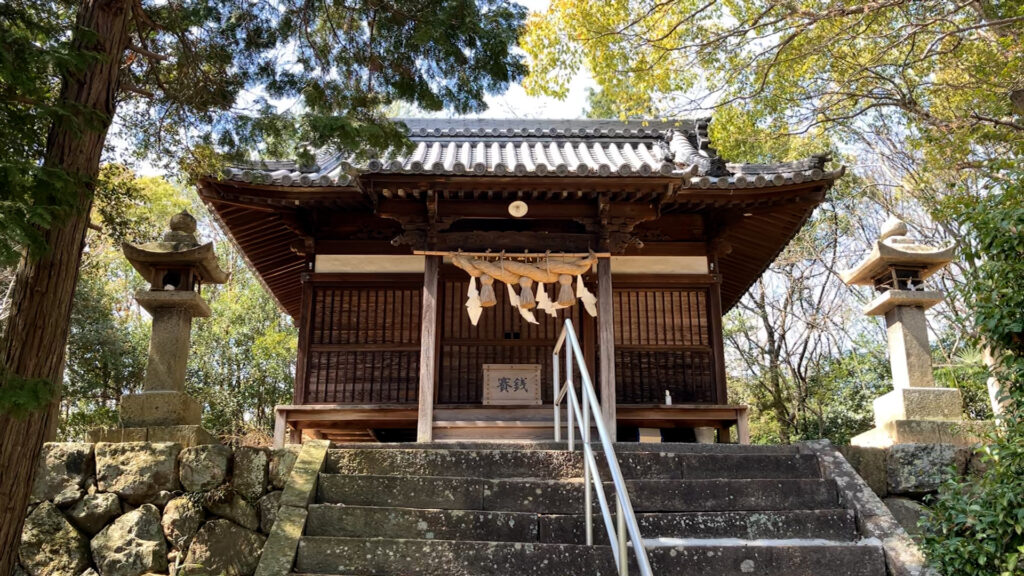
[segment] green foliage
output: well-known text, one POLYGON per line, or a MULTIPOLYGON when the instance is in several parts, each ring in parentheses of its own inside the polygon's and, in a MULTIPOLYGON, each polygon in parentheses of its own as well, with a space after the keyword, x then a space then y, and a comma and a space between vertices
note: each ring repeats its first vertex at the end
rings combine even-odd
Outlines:
MULTIPOLYGON (((500 91, 526 73, 520 53, 513 51, 526 10, 506 0, 405 0, 395 3, 364 1, 341 3, 206 0, 115 2, 117 6, 97 13, 99 18, 113 18, 122 11, 132 11, 120 72, 116 119, 70 104, 60 97, 63 79, 81 74, 98 59, 93 32, 75 24, 83 5, 73 1, 11 0, 0 4, 0 267, 14 265, 26 246, 36 256, 46 251, 44 231, 67 220, 78 198, 112 182, 94 182, 87 166, 74 175, 46 161, 49 132, 59 118, 63 130, 105 132, 112 121, 125 157, 146 158, 156 164, 193 176, 213 173, 228 158, 310 156, 307 150, 331 143, 350 150, 381 149, 406 145, 402 128, 385 121, 384 111, 392 102, 406 101, 428 111, 449 108, 460 113, 482 111, 485 94, 500 91)), ((114 91, 114 86, 86 86, 84 92, 114 91)))
POLYGON ((1004 409, 997 421, 999 425, 981 452, 987 467, 979 477, 947 482, 932 505, 932 519, 925 527, 924 547, 930 561, 945 574, 1008 576, 1024 574, 1024 341, 1024 302, 1020 293, 1024 282, 1024 207, 1018 185, 975 202, 960 206, 960 217, 973 228, 977 242, 969 247, 969 257, 983 258, 982 263, 972 271, 971 282, 965 287, 973 301, 980 338, 993 349, 997 362, 992 373, 999 382, 1004 409))
POLYGON ((790 377, 783 380, 788 405, 794 405, 792 422, 785 422, 779 419, 773 405, 772 391, 749 377, 729 381, 730 401, 751 405, 752 409, 750 427, 752 442, 759 444, 779 444, 784 437, 790 442, 812 439, 827 438, 836 445, 848 445, 849 439, 873 426, 872 400, 891 388, 891 379, 884 349, 880 342, 863 342, 861 346, 842 355, 823 359, 823 365, 817 368, 803 391, 790 377), (780 428, 789 425, 789 429, 783 435, 780 428))
POLYGON ((297 332, 290 319, 282 313, 237 253, 231 250, 227 242, 220 242, 217 249, 229 259, 232 277, 228 284, 206 290, 213 313, 209 319, 196 319, 193 330, 193 347, 188 367, 187 382, 189 392, 205 404, 204 425, 213 432, 226 435, 242 435, 253 429, 271 432, 273 425, 273 410, 276 405, 291 403, 296 355, 297 332))
POLYGON ((1019 407, 1024 401, 1024 395, 1020 391, 1024 383, 1024 363, 1017 358, 1012 366, 1005 366, 1002 375, 1016 387, 1010 396, 1017 408, 1011 409, 1001 420, 1001 427, 980 452, 985 470, 974 478, 948 480, 931 504, 931 516, 924 526, 923 546, 930 562, 944 574, 971 576, 1018 576, 1024 573, 1024 424, 1019 407))
POLYGON ((0 266, 10 266, 16 263, 22 248, 30 248, 37 254, 46 249, 39 228, 48 226, 64 217, 74 197, 73 178, 40 162, 45 152, 48 125, 57 117, 80 117, 82 112, 57 102, 60 75, 82 69, 91 59, 90 55, 70 51, 66 32, 73 13, 72 4, 65 2, 42 3, 31 0, 14 0, 0 4, 0 266))
POLYGON ((59 392, 48 380, 26 378, 3 371, 0 376, 0 412, 11 415, 16 418, 22 418, 34 411, 44 408, 50 404, 59 392))

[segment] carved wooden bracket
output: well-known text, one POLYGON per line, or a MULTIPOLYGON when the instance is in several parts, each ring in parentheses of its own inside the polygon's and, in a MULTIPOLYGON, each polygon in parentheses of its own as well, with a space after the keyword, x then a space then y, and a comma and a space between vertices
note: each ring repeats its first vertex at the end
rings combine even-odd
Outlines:
POLYGON ((598 216, 600 240, 600 249, 616 254, 621 254, 632 246, 643 247, 643 242, 634 234, 634 230, 640 223, 657 219, 659 215, 658 208, 649 204, 615 203, 610 201, 610 194, 603 193, 598 196, 598 216))

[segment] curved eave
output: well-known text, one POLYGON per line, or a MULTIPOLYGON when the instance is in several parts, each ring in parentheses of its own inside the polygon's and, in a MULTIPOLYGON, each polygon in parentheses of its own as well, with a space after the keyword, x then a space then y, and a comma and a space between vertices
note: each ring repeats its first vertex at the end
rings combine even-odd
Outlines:
POLYGON ((848 285, 874 285, 874 279, 882 275, 892 266, 909 266, 922 268, 921 279, 925 279, 942 269, 946 265, 953 260, 955 253, 955 246, 940 248, 920 247, 916 250, 910 251, 893 246, 881 241, 876 241, 869 255, 850 270, 845 271, 840 274, 841 279, 848 285))
MULTIPOLYGON (((730 252, 718 255, 719 271, 722 279, 721 288, 723 313, 733 308, 795 237, 825 197, 834 180, 829 179, 755 191, 719 191, 717 203, 704 199, 704 205, 728 212, 732 218, 724 235, 714 239, 727 242, 732 248, 730 252)), ((680 191, 675 200, 681 207, 689 209, 686 199, 686 191, 680 191)))
MULTIPOLYGON (((302 242, 303 238, 285 223, 281 206, 276 207, 260 203, 254 203, 224 196, 216 189, 224 183, 203 179, 199 184, 199 194, 221 229, 263 286, 283 311, 298 320, 301 308, 301 277, 308 269, 307 258, 291 250, 295 242, 302 242)), ((271 190, 263 189, 254 192, 261 195, 271 190)))
POLYGON ((220 269, 214 250, 214 246, 212 242, 188 250, 169 252, 151 251, 126 243, 121 244, 126 257, 135 269, 148 280, 153 277, 154 266, 175 264, 182 265, 195 265, 198 269, 202 282, 221 284, 225 283, 229 278, 228 273, 220 269))

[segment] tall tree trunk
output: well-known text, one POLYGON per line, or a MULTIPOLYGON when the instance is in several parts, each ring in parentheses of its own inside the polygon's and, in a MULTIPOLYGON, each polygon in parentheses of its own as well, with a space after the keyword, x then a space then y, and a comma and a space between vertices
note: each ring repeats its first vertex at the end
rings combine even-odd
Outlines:
POLYGON ((987 385, 987 389, 991 407, 995 417, 999 417, 1006 409, 1008 402, 1002 389, 1001 384, 997 376, 997 371, 999 362, 991 347, 987 344, 983 344, 982 349, 982 359, 988 371, 987 385))
MULTIPOLYGON (((70 118, 55 121, 49 130, 44 166, 64 170, 77 184, 78 192, 73 211, 63 222, 45 232, 49 251, 42 257, 23 257, 15 278, 9 319, 0 351, 7 373, 26 378, 46 379, 59 389, 63 370, 73 294, 78 275, 85 232, 106 135, 115 111, 121 61, 129 40, 130 3, 126 0, 81 0, 72 44, 75 50, 94 52, 99 56, 76 74, 64 77, 61 103, 97 114, 83 113, 79 118, 91 117, 82 123, 70 118)), ((21 419, 0 413, 0 575, 10 575, 13 570, 37 460, 47 432, 55 424, 59 402, 58 396, 50 407, 38 410, 21 419)))

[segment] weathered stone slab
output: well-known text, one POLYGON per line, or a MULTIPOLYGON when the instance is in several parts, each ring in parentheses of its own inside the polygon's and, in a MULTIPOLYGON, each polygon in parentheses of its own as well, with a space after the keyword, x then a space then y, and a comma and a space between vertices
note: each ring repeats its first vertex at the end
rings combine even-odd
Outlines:
POLYGON ((257 510, 260 521, 260 531, 266 534, 270 534, 277 517, 282 491, 271 491, 262 497, 257 503, 257 510))
POLYGON ((478 542, 429 540, 357 539, 317 537, 306 537, 301 540, 296 560, 296 571, 329 574, 401 574, 405 576, 500 575, 535 576, 568 575, 611 576, 616 574, 613 558, 608 548, 554 544, 478 542))
POLYGON ((173 499, 167 503, 161 521, 161 525, 164 535, 174 548, 181 551, 187 551, 192 540, 205 519, 205 511, 199 499, 193 496, 183 496, 173 499))
POLYGON ((144 504, 138 508, 119 517, 92 539, 91 546, 93 557, 96 565, 103 576, 138 576, 150 572, 167 572, 167 547, 161 527, 160 512, 152 504, 144 504))
POLYGON ((248 502, 232 489, 221 492, 212 492, 206 495, 204 506, 210 513, 227 519, 249 530, 257 530, 259 526, 259 518, 254 506, 248 502))
MULTIPOLYGON (((338 574, 402 574, 408 576, 447 576, 452 574, 542 576, 557 574, 578 574, 609 576, 617 573, 611 552, 607 547, 536 543, 516 543, 381 539, 307 538, 300 545, 296 564, 297 571, 338 574)), ((843 566, 843 576, 882 576, 886 572, 881 548, 876 544, 840 544, 804 546, 796 544, 773 547, 720 544, 697 545, 687 544, 657 548, 650 552, 654 573, 666 576, 741 576, 749 573, 758 574, 817 575, 836 574, 835 566, 843 566)))
POLYGON ((509 511, 561 513, 568 514, 582 512, 584 503, 584 484, 583 479, 563 480, 489 480, 483 486, 483 501, 481 509, 495 511, 509 511))
POLYGON ((196 446, 219 443, 216 437, 200 425, 175 425, 171 426, 156 426, 147 428, 148 438, 149 442, 171 442, 179 444, 185 448, 196 446))
POLYGON ((96 534, 122 512, 121 504, 117 495, 112 493, 98 493, 85 496, 69 509, 66 513, 67 518, 80 530, 90 537, 96 534))
POLYGON ((232 455, 232 450, 227 446, 215 444, 186 448, 180 452, 179 472, 181 483, 185 490, 191 492, 202 492, 209 491, 226 482, 232 455))
POLYGON ((578 452, 505 450, 383 449, 358 449, 330 450, 324 471, 335 474, 370 474, 382 476, 410 476, 516 478, 569 478, 582 476, 582 458, 578 452))
POLYGON ((250 502, 255 503, 267 491, 269 456, 264 448, 243 446, 235 449, 234 454, 232 477, 232 485, 237 492, 250 502))
POLYGON ((127 428, 142 428, 164 426, 189 425, 201 425, 202 405, 194 399, 183 392, 168 390, 157 390, 125 395, 121 398, 119 410, 121 418, 127 428))
POLYGON ((471 511, 463 510, 441 510, 314 504, 309 507, 306 530, 308 536, 360 537, 365 538, 397 538, 521 542, 538 542, 538 517, 536 513, 471 511))
POLYGON ((886 466, 887 450, 882 448, 855 446, 841 446, 837 448, 857 473, 880 498, 884 498, 887 494, 887 470, 886 466))
POLYGON ((281 499, 281 506, 307 507, 316 494, 318 477, 323 467, 330 442, 326 440, 308 440, 303 445, 292 468, 281 499))
POLYGON ((300 450, 302 446, 294 445, 290 445, 283 448, 271 450, 269 469, 269 479, 271 484, 274 488, 279 490, 284 488, 300 450))
MULTIPOLYGON (((361 506, 390 506, 400 502, 403 507, 422 508, 480 510, 482 505, 482 497, 485 481, 471 478, 415 477, 355 475, 321 475, 319 487, 319 503, 337 503, 361 506)), ((283 496, 281 505, 286 505, 283 496)), ((289 493, 286 487, 285 496, 289 493)))
POLYGON ((256 570, 265 541, 265 537, 253 531, 245 529, 227 520, 212 520, 203 525, 193 540, 179 575, 184 576, 251 576, 256 570))
POLYGON ((873 405, 876 426, 882 426, 886 423, 901 420, 921 420, 958 421, 962 420, 963 404, 962 396, 958 388, 914 387, 912 388, 898 388, 874 400, 873 405))
POLYGON ((887 461, 888 493, 896 495, 921 495, 936 491, 943 482, 952 477, 962 475, 970 457, 970 449, 946 444, 897 444, 889 449, 887 461))
POLYGON ((688 543, 678 546, 659 547, 649 551, 649 558, 654 572, 660 576, 741 576, 745 574, 766 575, 863 576, 886 576, 886 567, 882 548, 875 542, 853 543, 827 543, 805 544, 795 542, 769 546, 720 545, 713 543, 695 546, 688 543))
MULTIPOLYGON (((820 471, 816 457, 812 455, 764 455, 760 454, 740 455, 703 455, 689 454, 678 456, 682 466, 682 478, 687 479, 811 479, 820 477, 820 471)), ((649 476, 636 476, 642 479, 653 479, 649 476)))
POLYGON ((266 542, 256 572, 256 576, 286 576, 292 573, 292 569, 297 549, 302 538, 307 518, 307 510, 299 507, 283 506, 278 511, 278 517, 266 542))
POLYGON ((163 491, 172 492, 180 488, 178 477, 178 455, 181 450, 180 445, 169 443, 130 442, 132 443, 101 443, 96 445, 97 483, 99 491, 116 493, 124 501, 133 505, 137 505, 156 500, 163 491))
POLYGON ((770 510, 807 509, 827 509, 839 507, 834 482, 818 479, 730 479, 726 480, 642 481, 626 481, 634 509, 639 512, 690 511, 770 510))
MULTIPOLYGON (((857 539, 855 516, 851 510, 829 510, 755 511, 667 513, 638 513, 637 519, 642 535, 654 537, 707 539, 724 538, 738 538, 750 540, 773 539, 820 539, 836 541, 853 541, 857 539)), ((561 515, 544 514, 539 517, 540 541, 554 543, 585 544, 585 516, 581 514, 561 515)), ((600 517, 595 515, 594 537, 597 544, 608 544, 607 535, 600 517)))
POLYGON ((927 509, 922 504, 910 499, 898 497, 885 498, 884 502, 897 521, 910 536, 916 539, 922 534, 922 530, 919 525, 920 521, 928 517, 929 513, 927 509))
POLYGON ((149 440, 148 435, 148 430, 144 428, 104 427, 98 427, 87 431, 86 438, 88 442, 97 443, 145 442, 149 440))
POLYGON ((87 479, 95 475, 94 445, 89 443, 45 443, 37 465, 31 498, 31 502, 35 503, 45 500, 52 500, 63 491, 69 489, 79 489, 85 487, 87 479))
POLYGON ((89 566, 88 540, 71 525, 54 505, 44 501, 26 518, 18 551, 19 560, 23 568, 32 576, 77 576, 89 566))

